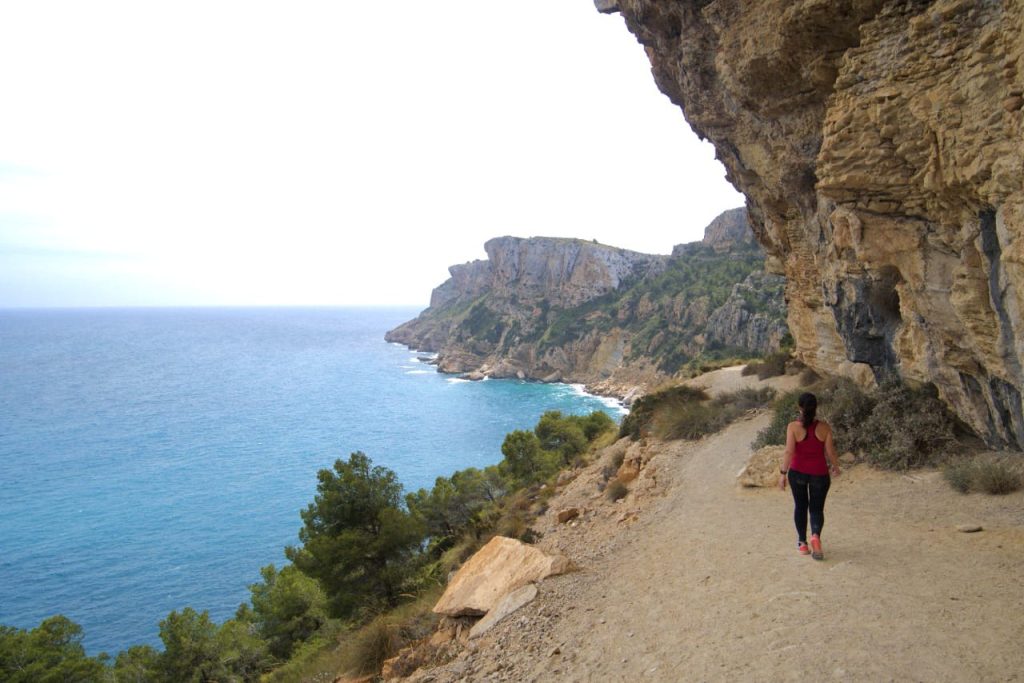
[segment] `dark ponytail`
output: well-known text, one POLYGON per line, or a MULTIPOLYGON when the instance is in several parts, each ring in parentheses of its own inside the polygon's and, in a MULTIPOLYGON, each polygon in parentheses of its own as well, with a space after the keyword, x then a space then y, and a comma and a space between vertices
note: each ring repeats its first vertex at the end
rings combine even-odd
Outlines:
POLYGON ((801 422, 805 429, 809 430, 815 419, 817 406, 817 400, 815 395, 811 393, 802 393, 798 399, 798 406, 801 411, 801 422))

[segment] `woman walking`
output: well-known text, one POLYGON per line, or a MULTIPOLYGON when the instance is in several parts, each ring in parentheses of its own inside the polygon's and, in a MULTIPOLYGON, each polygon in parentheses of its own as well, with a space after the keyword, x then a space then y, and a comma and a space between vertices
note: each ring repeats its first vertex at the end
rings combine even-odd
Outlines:
POLYGON ((826 422, 816 420, 817 399, 814 394, 804 393, 798 399, 800 419, 788 424, 785 455, 780 470, 779 488, 784 490, 788 479, 794 499, 794 521, 798 535, 797 548, 800 554, 811 554, 815 560, 824 559, 820 537, 824 522, 824 504, 831 482, 830 475, 840 476, 840 468, 833 441, 832 429, 826 422), (808 548, 807 533, 808 512, 811 526, 810 548, 808 548))

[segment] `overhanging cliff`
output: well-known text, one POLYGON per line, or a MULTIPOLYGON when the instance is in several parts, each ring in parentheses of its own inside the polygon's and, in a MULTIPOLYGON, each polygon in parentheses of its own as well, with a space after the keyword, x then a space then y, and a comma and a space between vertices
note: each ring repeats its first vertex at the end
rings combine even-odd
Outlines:
POLYGON ((746 195, 755 233, 768 252, 770 268, 785 275, 789 322, 799 356, 812 367, 867 382, 892 371, 910 380, 935 383, 944 401, 993 445, 1024 447, 1022 399, 1024 338, 1020 313, 1024 298, 1024 146, 1021 128, 1024 84, 1020 71, 1024 3, 996 0, 596 0, 601 11, 619 11, 647 51, 658 87, 678 105, 697 134, 712 141, 732 183, 746 195))

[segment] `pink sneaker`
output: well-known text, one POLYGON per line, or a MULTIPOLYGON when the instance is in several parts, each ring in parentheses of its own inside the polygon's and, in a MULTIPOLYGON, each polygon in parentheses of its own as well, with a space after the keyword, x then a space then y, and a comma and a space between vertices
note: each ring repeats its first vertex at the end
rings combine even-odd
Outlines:
POLYGON ((823 560, 824 558, 820 539, 818 535, 816 534, 811 536, 810 542, 812 558, 816 560, 823 560))
POLYGON ((797 548, 799 554, 803 555, 807 555, 811 553, 811 552, 806 542, 798 541, 797 548))

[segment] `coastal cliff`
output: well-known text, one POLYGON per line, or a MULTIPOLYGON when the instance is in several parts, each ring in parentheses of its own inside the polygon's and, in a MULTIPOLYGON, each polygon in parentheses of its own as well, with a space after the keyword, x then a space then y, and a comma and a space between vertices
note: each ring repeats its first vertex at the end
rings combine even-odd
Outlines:
POLYGON ((1024 299, 1024 152, 1024 81, 1020 69, 1024 4, 997 0, 841 0, 595 0, 598 10, 621 13, 629 29, 646 48, 657 85, 682 111, 695 132, 713 143, 732 183, 746 195, 755 234, 768 253, 769 270, 785 275, 789 325, 799 358, 818 371, 849 376, 867 386, 888 373, 936 385, 943 400, 993 446, 1024 447, 1024 331, 1020 315, 1024 299))
POLYGON ((487 259, 450 267, 451 278, 434 290, 430 306, 417 318, 387 333, 386 339, 421 350, 438 352, 438 367, 443 372, 466 373, 471 377, 511 377, 584 383, 603 393, 624 396, 670 378, 691 360, 736 355, 759 355, 778 349, 787 333, 782 278, 763 272, 764 254, 753 239, 743 208, 725 212, 707 228, 704 241, 675 247, 671 255, 648 255, 581 240, 501 237, 486 242, 487 259))

